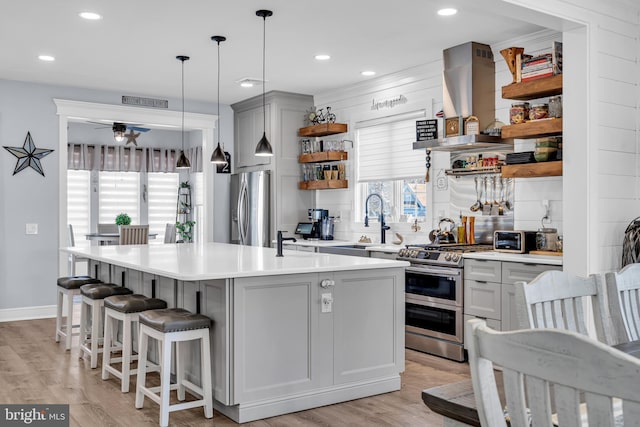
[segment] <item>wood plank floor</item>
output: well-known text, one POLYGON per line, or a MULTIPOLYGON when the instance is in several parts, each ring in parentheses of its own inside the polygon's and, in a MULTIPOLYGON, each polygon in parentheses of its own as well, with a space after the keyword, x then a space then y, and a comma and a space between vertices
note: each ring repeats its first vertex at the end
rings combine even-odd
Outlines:
MULTIPOLYGON (((122 395, 118 379, 102 380, 100 363, 97 369, 90 370, 88 360, 78 358, 78 351, 75 347, 70 352, 65 352, 63 343, 54 342, 55 319, 33 320, 0 323, 0 403, 45 404, 65 403, 70 405, 70 426, 158 426, 159 407, 147 398, 143 409, 135 410, 135 377, 131 382, 131 392, 122 395)), ((421 401, 421 391, 426 388, 470 378, 468 365, 451 361, 406 349, 406 370, 402 375, 402 387, 399 391, 247 423, 242 425, 258 427, 291 426, 442 426, 442 417, 431 412, 421 401)), ((205 419, 202 407, 171 413, 170 426, 238 426, 233 421, 216 411, 213 419, 205 419)))

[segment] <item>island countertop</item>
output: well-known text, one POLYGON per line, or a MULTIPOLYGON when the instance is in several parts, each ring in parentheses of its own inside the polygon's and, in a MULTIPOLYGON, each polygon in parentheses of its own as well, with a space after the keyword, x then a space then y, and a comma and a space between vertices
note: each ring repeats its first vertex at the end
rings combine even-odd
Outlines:
POLYGON ((316 272, 346 271, 409 266, 409 262, 383 259, 353 257, 340 255, 311 253, 284 250, 284 257, 275 257, 276 249, 270 248, 219 243, 123 245, 61 248, 61 251, 107 263, 185 281, 264 276, 316 272))

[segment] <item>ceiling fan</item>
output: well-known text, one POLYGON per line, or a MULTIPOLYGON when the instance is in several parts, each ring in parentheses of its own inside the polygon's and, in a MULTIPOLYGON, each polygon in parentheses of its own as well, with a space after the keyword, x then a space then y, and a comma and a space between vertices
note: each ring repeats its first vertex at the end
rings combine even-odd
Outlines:
MULTIPOLYGON (((133 145, 137 146, 136 138, 142 133, 140 132, 145 133, 151 130, 148 128, 142 127, 138 124, 128 124, 121 122, 113 122, 111 127, 114 134, 114 138, 116 142, 120 142, 127 140, 125 144, 133 143, 133 145), (125 132, 129 130, 128 134, 125 132)), ((93 122, 89 123, 104 125, 97 129, 110 127, 105 124, 107 123, 93 122)))

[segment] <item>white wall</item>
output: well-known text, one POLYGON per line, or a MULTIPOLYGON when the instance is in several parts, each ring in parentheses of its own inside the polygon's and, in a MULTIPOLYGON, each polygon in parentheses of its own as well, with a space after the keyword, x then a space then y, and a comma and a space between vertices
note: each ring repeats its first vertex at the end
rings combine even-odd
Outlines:
MULTIPOLYGON (((59 242, 58 213, 59 175, 64 172, 59 170, 58 135, 58 118, 52 98, 71 99, 109 104, 120 104, 122 94, 73 88, 0 80, 0 140, 3 146, 22 146, 26 135, 29 130, 37 147, 57 150, 42 160, 45 178, 38 174, 30 168, 12 176, 17 159, 6 151, 0 157, 0 201, 2 223, 0 230, 0 320, 19 317, 21 308, 42 307, 52 315, 55 302, 55 281, 58 276, 58 249, 63 242, 59 242), (25 235, 25 223, 37 223, 39 231, 38 235, 25 235)), ((184 106, 186 111, 213 114, 217 113, 216 104, 187 101, 184 106)), ((228 106, 221 106, 222 119, 229 124, 223 128, 223 140, 233 141, 232 112, 228 106)), ((169 99, 170 109, 180 110, 181 104, 179 100, 169 99)), ((219 189, 218 180, 215 174, 214 188, 219 189)), ((224 237, 216 225, 215 235, 224 237)), ((232 150, 234 144, 226 144, 227 151, 232 150)), ((216 210, 223 209, 216 200, 216 210)), ((226 199, 223 195, 220 199, 221 206, 226 199)), ((221 229, 229 229, 225 224, 221 229)), ((211 153, 205 153, 206 159, 211 153)))

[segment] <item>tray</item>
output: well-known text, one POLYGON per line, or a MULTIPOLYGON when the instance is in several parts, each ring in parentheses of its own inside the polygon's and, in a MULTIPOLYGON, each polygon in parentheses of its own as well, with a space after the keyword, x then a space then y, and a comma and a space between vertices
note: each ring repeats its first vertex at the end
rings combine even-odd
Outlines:
POLYGON ((563 252, 552 251, 548 251, 534 250, 535 251, 530 251, 529 254, 534 255, 538 255, 557 256, 563 256, 563 252))

